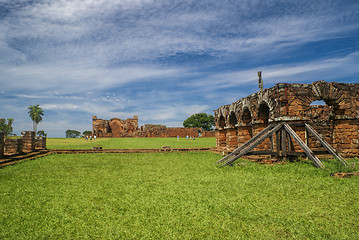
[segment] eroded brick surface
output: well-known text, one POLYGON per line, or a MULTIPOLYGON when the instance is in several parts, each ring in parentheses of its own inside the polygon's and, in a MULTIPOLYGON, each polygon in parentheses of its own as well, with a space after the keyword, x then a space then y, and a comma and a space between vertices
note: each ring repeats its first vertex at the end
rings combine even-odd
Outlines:
MULTIPOLYGON (((214 111, 215 115, 217 146, 220 149, 233 149, 234 144, 238 146, 244 143, 270 123, 278 123, 285 122, 292 123, 296 122, 303 123, 308 123, 329 143, 346 157, 359 156, 359 131, 358 127, 359 121, 359 83, 352 84, 318 81, 311 84, 288 84, 280 83, 271 88, 255 93, 239 100, 231 104, 222 106, 214 111), (314 102, 319 100, 324 101, 326 105, 310 105, 314 102)), ((308 144, 311 149, 316 150, 323 150, 318 141, 313 136, 308 136, 308 144)), ((267 140, 255 149, 257 150, 266 150, 270 149, 270 141, 267 140)), ((299 127, 295 130, 304 142, 306 138, 304 129, 299 127)), ((293 143, 295 150, 301 150, 295 142, 293 143)), ((274 135, 274 147, 276 147, 276 140, 274 135)))

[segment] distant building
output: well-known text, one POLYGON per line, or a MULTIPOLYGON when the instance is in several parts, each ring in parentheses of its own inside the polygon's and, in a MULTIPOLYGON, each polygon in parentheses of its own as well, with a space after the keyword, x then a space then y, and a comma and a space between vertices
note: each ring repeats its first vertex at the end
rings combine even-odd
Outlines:
POLYGON ((199 136, 199 133, 203 137, 214 137, 214 131, 205 131, 201 128, 173 127, 167 127, 163 125, 146 124, 139 128, 138 123, 138 116, 135 115, 133 118, 129 118, 124 120, 117 118, 113 118, 109 120, 98 119, 96 115, 92 117, 92 128, 93 134, 99 137, 117 138, 128 137, 178 137, 195 136, 199 136))

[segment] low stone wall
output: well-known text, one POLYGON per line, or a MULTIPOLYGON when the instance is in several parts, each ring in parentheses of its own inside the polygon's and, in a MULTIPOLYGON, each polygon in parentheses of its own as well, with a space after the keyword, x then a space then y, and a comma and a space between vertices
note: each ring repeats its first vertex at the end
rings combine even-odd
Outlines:
POLYGON ((180 137, 193 136, 197 137, 199 136, 199 132, 201 132, 201 130, 200 128, 186 127, 187 128, 179 127, 170 127, 166 129, 166 136, 169 137, 175 137, 179 136, 180 137))
POLYGON ((22 139, 12 139, 6 138, 5 140, 4 151, 4 155, 12 155, 21 154, 22 152, 22 139))
POLYGON ((35 132, 29 131, 24 131, 21 138, 5 138, 4 132, 0 132, 0 158, 3 158, 5 156, 16 155, 25 153, 29 153, 33 152, 37 150, 42 150, 46 149, 46 137, 39 137, 35 138, 35 132))

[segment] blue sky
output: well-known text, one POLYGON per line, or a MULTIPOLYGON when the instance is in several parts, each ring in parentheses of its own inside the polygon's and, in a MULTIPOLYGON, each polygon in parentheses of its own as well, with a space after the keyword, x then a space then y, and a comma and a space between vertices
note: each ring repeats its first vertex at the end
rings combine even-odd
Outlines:
POLYGON ((14 133, 32 129, 32 123, 27 113, 27 107, 39 103, 46 114, 37 129, 46 131, 50 137, 64 137, 66 129, 91 130, 91 115, 106 119, 117 117, 124 119, 138 115, 140 125, 147 123, 181 126, 184 120, 192 114, 202 112, 210 114, 221 105, 229 104, 258 90, 257 71, 261 70, 265 89, 279 82, 298 83, 309 83, 320 80, 354 83, 359 81, 359 1, 323 0, 318 1, 296 0, 271 1, 261 0, 182 1, 122 0, 0 0, 0 118, 14 118, 14 133))

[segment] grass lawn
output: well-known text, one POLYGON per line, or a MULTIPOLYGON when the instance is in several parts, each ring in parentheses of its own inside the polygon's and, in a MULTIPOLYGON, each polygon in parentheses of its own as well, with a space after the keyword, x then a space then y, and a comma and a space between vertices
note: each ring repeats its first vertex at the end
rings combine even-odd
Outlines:
POLYGON ((47 138, 47 149, 90 149, 94 146, 101 146, 105 149, 147 149, 152 148, 157 149, 163 146, 169 146, 172 148, 187 148, 210 147, 216 147, 216 141, 214 137, 209 138, 197 138, 194 140, 188 140, 185 138, 180 138, 179 141, 175 138, 97 138, 96 140, 88 141, 82 138, 47 138))
MULTIPOLYGON (((329 177, 330 170, 317 169, 311 162, 307 161, 271 166, 240 160, 244 164, 231 167, 219 167, 214 164, 221 156, 208 152, 191 152, 185 153, 117 154, 51 155, 0 169, 0 239, 73 239, 77 238, 102 239, 301 239, 358 239, 359 225, 359 177, 340 179, 329 177)), ((323 161, 329 169, 336 169, 335 162, 323 161)), ((359 166, 359 160, 355 158, 354 162, 359 166)))

